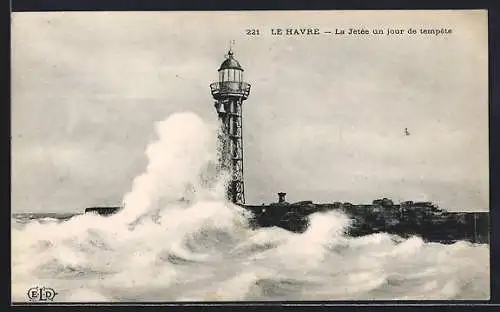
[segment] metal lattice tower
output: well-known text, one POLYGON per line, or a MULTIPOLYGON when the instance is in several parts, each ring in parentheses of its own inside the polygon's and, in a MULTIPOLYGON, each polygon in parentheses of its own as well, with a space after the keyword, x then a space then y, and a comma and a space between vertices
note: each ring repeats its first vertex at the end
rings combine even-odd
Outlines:
POLYGON ((218 114, 220 126, 219 139, 220 165, 223 169, 228 171, 231 175, 227 188, 227 198, 234 203, 239 204, 245 204, 243 169, 243 150, 242 127, 242 102, 248 98, 250 91, 250 84, 243 81, 243 69, 238 62, 233 56, 232 50, 230 49, 225 60, 221 65, 219 69, 219 81, 210 85, 212 97, 216 100, 215 105, 218 114))

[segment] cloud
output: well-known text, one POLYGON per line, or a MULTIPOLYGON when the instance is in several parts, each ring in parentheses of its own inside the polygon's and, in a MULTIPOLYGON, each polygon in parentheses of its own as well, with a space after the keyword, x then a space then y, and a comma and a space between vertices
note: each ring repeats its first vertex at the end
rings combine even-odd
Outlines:
POLYGON ((200 13, 178 12, 77 12, 15 13, 12 26, 12 82, 13 191, 20 195, 14 199, 13 209, 32 209, 34 203, 41 211, 105 203, 119 203, 135 177, 145 166, 144 149, 154 137, 154 123, 178 111, 192 111, 209 123, 217 121, 208 85, 215 80, 229 38, 237 38, 236 55, 245 70, 245 78, 253 85, 250 97, 244 104, 245 175, 247 199, 250 203, 274 201, 276 191, 288 191, 290 199, 370 201, 381 194, 406 199, 421 196, 443 203, 448 209, 488 208, 488 146, 487 31, 484 14, 475 12, 420 13, 419 12, 372 12, 303 12, 200 13), (268 27, 287 27, 301 24, 331 29, 356 25, 368 28, 395 25, 406 27, 448 25, 455 33, 447 37, 362 38, 358 37, 276 38, 264 33, 268 27), (242 31, 249 25, 262 28, 263 35, 257 39, 244 36, 242 31), (410 137, 401 136, 405 126, 412 133, 410 137))

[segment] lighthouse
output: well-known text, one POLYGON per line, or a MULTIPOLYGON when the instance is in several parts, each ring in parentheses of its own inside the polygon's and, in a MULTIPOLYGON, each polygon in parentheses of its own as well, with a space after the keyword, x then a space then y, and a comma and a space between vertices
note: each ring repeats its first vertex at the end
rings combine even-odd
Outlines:
POLYGON ((232 49, 229 49, 225 59, 218 70, 218 81, 210 84, 211 93, 215 101, 215 106, 220 126, 219 131, 219 151, 220 167, 231 175, 227 185, 227 199, 236 204, 245 204, 243 165, 242 108, 243 102, 248 98, 250 91, 250 84, 244 82, 243 75, 244 71, 240 64, 234 57, 232 49))

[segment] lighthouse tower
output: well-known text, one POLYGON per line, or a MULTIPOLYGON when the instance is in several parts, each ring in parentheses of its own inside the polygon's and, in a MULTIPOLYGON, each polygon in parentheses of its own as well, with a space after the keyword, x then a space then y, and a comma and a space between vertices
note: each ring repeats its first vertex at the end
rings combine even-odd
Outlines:
POLYGON ((227 198, 234 203, 239 204, 245 204, 243 169, 243 150, 242 127, 242 102, 248 98, 250 91, 250 84, 243 81, 243 69, 234 57, 233 52, 230 48, 228 54, 218 70, 219 74, 219 80, 210 85, 212 95, 215 100, 215 107, 218 115, 220 127, 219 140, 220 166, 231 174, 227 189, 227 198))

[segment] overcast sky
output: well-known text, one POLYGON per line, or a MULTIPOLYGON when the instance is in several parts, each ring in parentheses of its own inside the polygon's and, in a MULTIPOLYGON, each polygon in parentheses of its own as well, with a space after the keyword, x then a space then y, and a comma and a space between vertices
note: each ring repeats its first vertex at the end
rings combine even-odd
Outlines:
POLYGON ((12 20, 12 211, 82 211, 86 206, 120 204, 124 194, 129 191, 133 180, 146 166, 145 148, 154 137, 154 122, 180 111, 192 111, 211 124, 217 119, 208 85, 218 78, 217 70, 227 51, 229 40, 235 40, 235 56, 245 69, 245 79, 252 84, 252 92, 244 107, 245 182, 247 203, 274 202, 278 191, 286 191, 288 201, 311 200, 315 202, 349 201, 355 203, 371 202, 375 198, 389 197, 395 200, 429 200, 448 210, 488 210, 488 157, 487 15, 485 11, 395 12, 204 12, 131 12, 15 13, 12 20), (444 36, 357 36, 273 37, 268 34, 271 27, 308 27, 335 32, 335 28, 361 27, 370 28, 451 28, 454 33, 444 36), (260 28, 261 36, 245 36, 246 28, 260 28), (411 136, 402 135, 406 126, 411 136))

